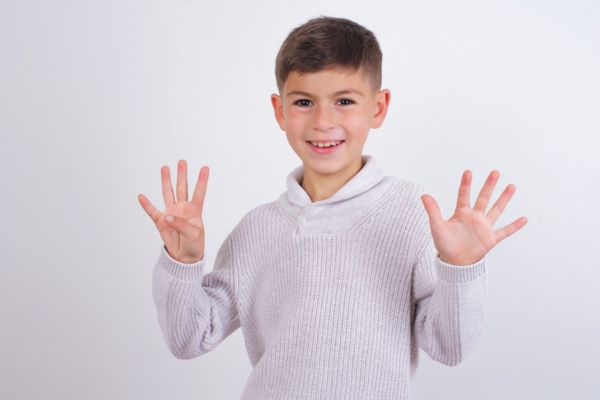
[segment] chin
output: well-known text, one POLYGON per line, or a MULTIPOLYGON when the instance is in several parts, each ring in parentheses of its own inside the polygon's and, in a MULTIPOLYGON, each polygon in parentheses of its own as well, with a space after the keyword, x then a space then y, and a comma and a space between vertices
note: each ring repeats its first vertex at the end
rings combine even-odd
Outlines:
POLYGON ((339 172, 343 170, 348 167, 342 160, 320 160, 316 162, 311 160, 303 163, 305 168, 308 168, 317 173, 321 175, 331 175, 339 172))

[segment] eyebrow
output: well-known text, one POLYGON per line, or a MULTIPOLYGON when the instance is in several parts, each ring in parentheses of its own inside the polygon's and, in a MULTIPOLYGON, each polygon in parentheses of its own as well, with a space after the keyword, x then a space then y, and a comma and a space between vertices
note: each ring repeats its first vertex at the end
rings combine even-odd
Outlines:
MULTIPOLYGON (((359 91, 353 89, 349 89, 347 90, 343 90, 333 93, 334 96, 337 96, 351 94, 356 94, 360 96, 364 95, 359 91)), ((294 95, 302 96, 307 97, 313 97, 312 95, 306 92, 300 91, 291 91, 286 94, 287 96, 294 95)))
POLYGON ((336 96, 348 94, 356 94, 362 96, 363 96, 362 92, 352 89, 347 89, 349 90, 345 90, 339 91, 334 93, 336 96))
POLYGON ((310 97, 312 96, 308 93, 301 91, 291 91, 287 93, 287 96, 294 95, 304 96, 306 97, 310 97))

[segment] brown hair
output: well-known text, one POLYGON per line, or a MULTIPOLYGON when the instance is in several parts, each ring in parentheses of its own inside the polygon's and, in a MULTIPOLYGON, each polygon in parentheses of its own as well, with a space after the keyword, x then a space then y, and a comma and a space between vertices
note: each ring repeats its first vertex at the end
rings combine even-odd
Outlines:
POLYGON ((281 94, 285 82, 290 73, 295 71, 301 74, 337 68, 350 70, 355 72, 361 69, 375 91, 381 88, 381 76, 382 54, 377 39, 372 32, 360 25, 347 19, 328 17, 320 17, 311 20, 291 31, 283 43, 276 58, 276 78, 279 91, 281 94))

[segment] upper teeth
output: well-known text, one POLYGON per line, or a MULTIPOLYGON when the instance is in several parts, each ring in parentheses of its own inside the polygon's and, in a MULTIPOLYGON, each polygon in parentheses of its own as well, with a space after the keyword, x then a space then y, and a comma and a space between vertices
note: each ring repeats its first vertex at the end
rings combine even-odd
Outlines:
POLYGON ((329 142, 325 143, 319 142, 311 142, 312 145, 320 147, 325 147, 336 146, 340 144, 341 142, 342 141, 338 141, 334 142, 329 142))

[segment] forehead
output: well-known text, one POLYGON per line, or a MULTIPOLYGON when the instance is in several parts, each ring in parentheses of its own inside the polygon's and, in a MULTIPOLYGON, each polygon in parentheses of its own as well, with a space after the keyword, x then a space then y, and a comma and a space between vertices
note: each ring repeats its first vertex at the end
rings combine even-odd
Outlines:
POLYGON ((311 94, 318 96, 325 96, 329 94, 346 91, 354 91, 365 96, 371 89, 370 85, 365 75, 361 70, 355 71, 344 69, 327 69, 322 71, 302 73, 295 71, 290 72, 284 84, 282 95, 285 96, 293 92, 301 92, 311 94))

